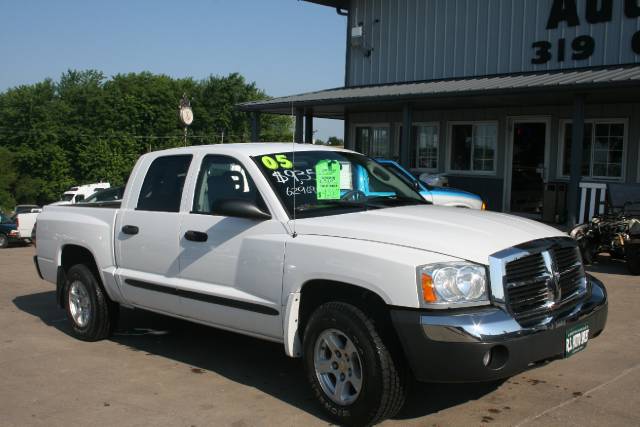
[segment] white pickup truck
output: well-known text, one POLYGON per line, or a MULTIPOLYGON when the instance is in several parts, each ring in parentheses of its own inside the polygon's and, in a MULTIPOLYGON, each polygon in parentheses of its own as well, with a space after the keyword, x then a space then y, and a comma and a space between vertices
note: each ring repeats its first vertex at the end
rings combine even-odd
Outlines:
POLYGON ((18 233, 18 237, 22 240, 27 242, 31 239, 33 231, 37 218, 42 210, 41 208, 34 208, 27 212, 20 213, 15 216, 15 219, 18 233))
POLYGON ((90 342, 108 337, 115 327, 119 306, 144 309, 281 343, 287 355, 304 359, 307 378, 323 409, 340 424, 369 425, 394 415, 403 405, 409 378, 433 382, 489 381, 514 375, 535 365, 574 354, 605 329, 608 301, 603 283, 586 274, 575 242, 564 234, 542 224, 504 214, 429 205, 415 189, 371 159, 350 151, 305 145, 262 143, 190 147, 150 153, 140 158, 131 175, 121 203, 86 206, 47 206, 38 218, 36 267, 41 277, 57 285, 58 303, 66 309, 74 336, 90 342))

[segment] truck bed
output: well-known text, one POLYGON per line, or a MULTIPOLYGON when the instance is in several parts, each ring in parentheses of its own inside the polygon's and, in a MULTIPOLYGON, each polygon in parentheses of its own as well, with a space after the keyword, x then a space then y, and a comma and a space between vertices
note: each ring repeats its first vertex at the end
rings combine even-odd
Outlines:
POLYGON ((106 208, 119 209, 121 206, 121 201, 110 201, 106 202, 84 203, 80 203, 73 205, 65 205, 68 206, 80 207, 93 208, 106 208))
POLYGON ((45 206, 37 221, 37 234, 38 260, 41 272, 45 279, 56 283, 57 267, 63 248, 69 245, 76 245, 86 248, 91 248, 93 255, 101 269, 115 267, 114 250, 114 228, 120 202, 109 202, 110 203, 80 205, 82 204, 54 206, 45 206))

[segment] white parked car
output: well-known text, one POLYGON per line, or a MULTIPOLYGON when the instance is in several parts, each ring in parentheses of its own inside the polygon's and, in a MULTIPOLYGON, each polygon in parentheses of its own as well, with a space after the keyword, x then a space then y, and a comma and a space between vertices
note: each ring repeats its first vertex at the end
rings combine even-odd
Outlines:
POLYGON ((303 358, 307 378, 321 406, 338 424, 369 425, 396 414, 402 407, 407 389, 407 372, 422 381, 442 382, 489 381, 514 375, 535 365, 574 354, 605 328, 608 301, 603 283, 585 273, 575 242, 563 233, 539 223, 499 213, 430 205, 413 187, 371 159, 350 151, 305 145, 262 143, 189 147, 150 153, 141 157, 133 170, 120 207, 47 206, 38 219, 36 267, 43 278, 56 284, 58 302, 66 310, 74 336, 89 342, 107 338, 115 328, 119 305, 148 310, 280 343, 288 356, 303 358))

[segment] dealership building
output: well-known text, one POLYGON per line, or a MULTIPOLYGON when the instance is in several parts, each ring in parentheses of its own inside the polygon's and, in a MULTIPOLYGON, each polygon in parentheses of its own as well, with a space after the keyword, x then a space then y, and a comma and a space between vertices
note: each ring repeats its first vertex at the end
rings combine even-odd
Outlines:
POLYGON ((640 0, 320 0, 311 2, 335 9, 337 14, 347 16, 345 81, 342 87, 242 104, 239 109, 252 113, 253 140, 259 140, 260 114, 296 114, 296 141, 311 142, 313 135, 313 117, 345 120, 345 146, 370 156, 396 159, 415 173, 446 173, 450 185, 480 194, 492 210, 511 212, 551 222, 580 222, 602 209, 607 183, 640 184, 640 0))

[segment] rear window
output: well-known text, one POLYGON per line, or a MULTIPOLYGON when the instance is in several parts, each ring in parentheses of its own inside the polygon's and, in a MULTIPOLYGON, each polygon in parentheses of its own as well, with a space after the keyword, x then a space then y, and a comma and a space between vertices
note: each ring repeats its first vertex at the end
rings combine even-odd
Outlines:
POLYGON ((192 155, 176 155, 160 157, 154 160, 149 168, 141 189, 136 209, 148 211, 179 212, 182 193, 187 173, 192 159, 192 155))

